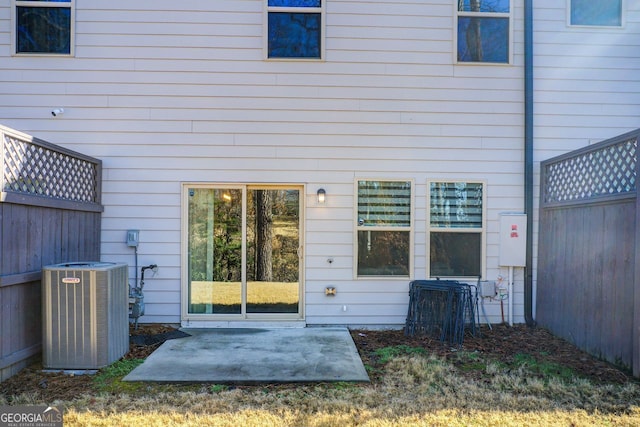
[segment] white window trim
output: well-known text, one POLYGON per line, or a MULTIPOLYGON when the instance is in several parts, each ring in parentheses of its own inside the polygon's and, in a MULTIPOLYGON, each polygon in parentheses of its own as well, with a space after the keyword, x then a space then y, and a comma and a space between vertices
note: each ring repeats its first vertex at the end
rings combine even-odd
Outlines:
MULTIPOLYGON (((481 233, 481 239, 480 270, 482 278, 486 278, 487 270, 487 249, 486 245, 487 233, 487 181, 482 180, 445 178, 447 179, 428 179, 427 182, 426 208, 427 212, 426 225, 426 266, 427 278, 435 278, 431 273, 430 269, 431 265, 430 254, 430 237, 432 232, 481 233), (441 182, 450 183, 461 182, 475 184, 482 184, 483 191, 482 208, 482 228, 449 228, 431 227, 431 183, 437 183, 441 182)), ((472 276, 449 277, 448 275, 446 279, 470 280, 472 276)))
POLYGON ((68 2, 49 2, 37 1, 11 0, 11 48, 12 56, 61 57, 71 57, 75 56, 75 6, 76 0, 71 0, 68 2), (18 52, 17 51, 16 37, 17 15, 16 11, 18 6, 25 7, 41 7, 62 8, 66 8, 70 9, 70 51, 68 54, 52 53, 40 53, 18 52))
POLYGON ((354 280, 395 280, 405 282, 414 278, 414 263, 415 245, 414 241, 415 207, 415 179, 379 178, 361 177, 354 180, 354 216, 353 221, 355 228, 353 235, 354 260, 353 265, 353 276, 354 280), (411 182, 410 211, 410 224, 408 227, 388 226, 358 226, 358 181, 408 182, 411 182), (405 231, 409 233, 409 276, 358 276, 358 231, 362 230, 375 231, 405 231))
POLYGON ((326 14, 325 10, 327 0, 321 0, 321 6, 317 8, 307 7, 274 7, 268 6, 268 0, 263 0, 263 59, 267 61, 284 61, 307 62, 324 62, 326 55, 326 14), (320 13, 321 17, 320 54, 320 58, 301 58, 289 57, 283 58, 277 57, 273 58, 268 56, 268 18, 269 12, 307 13, 320 13))
POLYGON ((463 65, 467 66, 471 65, 480 66, 506 66, 513 65, 514 49, 514 0, 509 0, 509 13, 477 12, 458 11, 458 0, 454 0, 453 3, 453 50, 453 63, 456 65, 463 65), (493 62, 484 62, 458 61, 458 17, 485 17, 508 18, 509 20, 508 38, 509 36, 508 46, 509 50, 508 55, 508 62, 503 63, 493 62))
POLYGON ((620 30, 625 28, 626 18, 626 0, 621 0, 621 26, 592 25, 583 25, 585 24, 577 25, 571 23, 571 10, 572 0, 567 0, 566 15, 566 23, 567 27, 579 29, 593 29, 616 30, 620 30))

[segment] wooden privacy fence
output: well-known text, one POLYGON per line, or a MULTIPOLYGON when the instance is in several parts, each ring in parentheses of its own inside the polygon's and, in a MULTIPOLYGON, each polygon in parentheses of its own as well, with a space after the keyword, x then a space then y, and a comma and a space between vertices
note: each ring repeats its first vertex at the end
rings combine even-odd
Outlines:
POLYGON ((101 161, 0 126, 2 174, 0 180, 0 380, 4 380, 21 369, 41 351, 42 334, 41 323, 41 270, 43 266, 70 261, 94 261, 100 259, 101 197, 101 161))
POLYGON ((638 215, 638 194, 636 184, 640 129, 541 163, 541 181, 536 318, 538 324, 595 356, 632 369, 635 376, 640 376, 640 261, 638 215))

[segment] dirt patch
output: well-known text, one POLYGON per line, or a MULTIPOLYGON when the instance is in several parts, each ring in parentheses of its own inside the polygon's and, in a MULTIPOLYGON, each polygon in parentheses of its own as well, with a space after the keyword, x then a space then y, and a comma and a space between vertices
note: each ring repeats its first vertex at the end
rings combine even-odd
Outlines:
POLYGON ((436 354, 446 359, 455 359, 458 352, 463 351, 481 353, 489 359, 511 364, 516 356, 525 354, 533 357, 540 362, 550 362, 570 369, 579 375, 597 382, 618 383, 633 381, 633 377, 609 363, 600 360, 580 350, 566 341, 553 335, 543 328, 531 328, 524 325, 494 325, 491 331, 486 326, 481 328, 480 333, 473 336, 466 334, 462 347, 455 347, 431 338, 422 336, 408 337, 401 331, 352 331, 351 334, 365 364, 376 366, 378 362, 375 350, 386 347, 404 345, 423 348, 430 354, 436 354))
MULTIPOLYGON (((352 330, 351 334, 365 366, 370 367, 369 373, 373 385, 380 381, 384 366, 381 362, 378 350, 386 347, 403 346, 422 348, 429 354, 436 354, 443 358, 454 361, 459 351, 477 352, 489 359, 510 364, 517 355, 526 354, 541 362, 551 362, 570 369, 576 374, 601 383, 622 383, 635 380, 631 376, 608 363, 598 360, 565 341, 540 328, 530 328, 524 325, 517 325, 510 327, 503 325, 494 325, 493 330, 483 327, 477 336, 466 335, 462 347, 455 347, 424 336, 408 337, 400 330, 352 330)), ((94 393, 93 377, 89 375, 78 375, 72 376, 60 373, 43 373, 41 363, 36 363, 1 384, 1 394, 10 401, 12 396, 26 393, 45 402, 60 400, 66 401, 94 393)), ((176 329, 169 325, 140 325, 138 329, 129 331, 132 336, 165 336, 176 329)), ((162 341, 149 345, 132 344, 124 359, 144 359, 161 345, 162 341)))

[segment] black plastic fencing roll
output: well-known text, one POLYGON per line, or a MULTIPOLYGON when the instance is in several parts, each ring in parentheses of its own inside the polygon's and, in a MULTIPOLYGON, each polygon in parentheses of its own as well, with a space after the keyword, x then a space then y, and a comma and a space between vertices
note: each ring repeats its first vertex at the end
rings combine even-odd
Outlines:
POLYGON ((453 280, 417 280, 410 283, 410 299, 404 334, 411 336, 420 335, 427 335, 444 342, 461 345, 464 338, 465 331, 468 330, 472 335, 476 335, 476 324, 475 319, 477 308, 474 299, 477 293, 473 291, 471 285, 453 280))

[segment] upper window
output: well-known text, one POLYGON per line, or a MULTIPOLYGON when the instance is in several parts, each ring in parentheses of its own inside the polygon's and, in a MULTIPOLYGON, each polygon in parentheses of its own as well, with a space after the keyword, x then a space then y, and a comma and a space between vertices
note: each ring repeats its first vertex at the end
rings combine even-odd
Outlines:
POLYGON ((266 52, 267 58, 308 59, 321 59, 323 50, 324 17, 322 0, 267 0, 267 6, 266 10, 267 16, 267 41, 266 52))
POLYGON ((412 246, 412 181, 393 181, 359 180, 357 186, 357 277, 376 276, 392 276, 409 277, 411 272, 412 246))
POLYGON ((569 24, 577 26, 601 26, 618 27, 622 26, 622 22, 623 0, 570 0, 569 24))
POLYGON ((483 276, 484 264, 485 219, 484 210, 484 184, 480 182, 454 182, 432 181, 429 185, 429 217, 428 226, 429 236, 428 240, 429 248, 429 277, 474 277, 483 276))
POLYGON ((511 0, 457 0, 456 16, 457 63, 511 63, 511 35, 512 31, 511 0))
POLYGON ((15 32, 15 52, 19 54, 23 53, 44 54, 55 54, 68 55, 72 54, 73 14, 73 0, 35 0, 31 1, 15 0, 14 26, 15 32))

